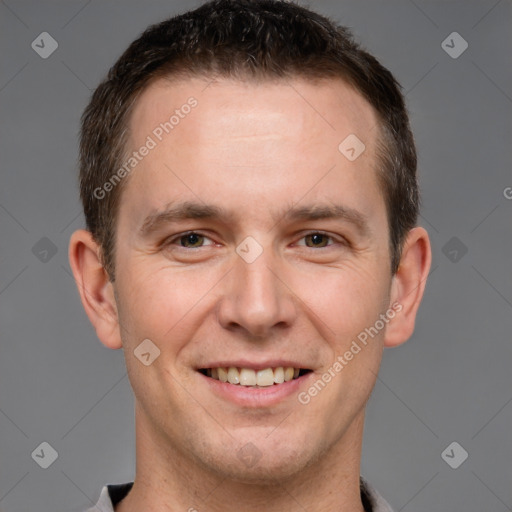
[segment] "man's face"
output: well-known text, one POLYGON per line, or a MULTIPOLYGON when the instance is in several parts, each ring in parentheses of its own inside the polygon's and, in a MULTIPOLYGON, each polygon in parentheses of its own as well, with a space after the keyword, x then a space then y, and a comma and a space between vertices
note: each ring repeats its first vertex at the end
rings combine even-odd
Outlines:
MULTIPOLYGON (((364 407, 374 383, 380 361, 385 328, 380 331, 337 371, 332 371, 336 359, 349 351, 353 341, 391 307, 389 237, 383 193, 377 181, 377 119, 368 103, 342 82, 332 80, 316 85, 301 80, 256 84, 224 80, 207 85, 204 80, 192 79, 176 83, 161 80, 150 86, 138 100, 131 119, 130 152, 148 143, 148 135, 156 144, 131 173, 122 194, 117 226, 115 291, 128 372, 137 399, 137 425, 165 451, 167 445, 207 469, 242 480, 291 476, 334 448, 342 451, 342 441, 361 429, 364 407), (259 369, 293 367, 303 370, 298 378, 271 386, 251 387, 210 378, 211 368, 245 368, 241 375, 250 382, 259 369), (159 357, 146 367, 133 352, 147 338, 161 351, 159 357), (352 133, 366 145, 363 153, 351 162, 353 141, 344 154, 337 147, 352 133), (178 109, 181 115, 169 133, 156 129, 178 109), (331 368, 331 380, 315 392, 307 391, 331 368), (197 100, 196 107, 180 109, 191 96, 197 100), (334 211, 334 216, 316 215, 334 211)), ((272 374, 263 371, 261 383, 272 374)), ((280 380, 280 369, 272 375, 280 380)))

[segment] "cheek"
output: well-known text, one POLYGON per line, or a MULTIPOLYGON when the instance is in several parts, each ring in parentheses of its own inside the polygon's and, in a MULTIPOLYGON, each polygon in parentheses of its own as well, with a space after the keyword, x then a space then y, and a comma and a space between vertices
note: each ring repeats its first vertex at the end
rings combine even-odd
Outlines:
POLYGON ((126 267, 130 271, 119 272, 119 277, 121 302, 119 310, 121 324, 125 327, 124 336, 129 338, 129 343, 137 343, 146 338, 152 339, 162 349, 172 347, 176 353, 180 348, 180 340, 187 341, 187 326, 199 323, 202 312, 206 311, 214 297, 214 288, 223 274, 212 268, 207 272, 199 272, 191 267, 187 269, 167 269, 152 265, 142 259, 126 267))
POLYGON ((312 305, 315 314, 327 324, 325 340, 329 345, 330 353, 316 379, 328 380, 324 391, 318 392, 314 389, 310 389, 315 396, 317 410, 325 410, 331 419, 324 423, 334 436, 345 424, 347 417, 355 417, 367 400, 373 388, 382 356, 382 341, 386 324, 382 322, 380 315, 386 312, 388 305, 390 278, 381 268, 367 266, 365 270, 358 268, 345 268, 315 281, 314 289, 310 289, 304 297, 305 302, 312 305))
POLYGON ((314 274, 308 273, 296 274, 294 281, 294 288, 299 291, 298 295, 314 314, 309 316, 318 318, 324 326, 323 332, 326 334, 326 338, 336 345, 341 344, 335 349, 340 350, 363 330, 375 323, 379 316, 387 307, 391 280, 379 265, 359 265, 348 263, 338 268, 322 269, 314 274))

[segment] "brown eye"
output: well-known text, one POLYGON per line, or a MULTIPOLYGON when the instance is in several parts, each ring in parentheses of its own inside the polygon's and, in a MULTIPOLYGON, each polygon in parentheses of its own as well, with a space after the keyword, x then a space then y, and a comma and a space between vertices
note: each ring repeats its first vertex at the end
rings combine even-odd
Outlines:
POLYGON ((205 237, 202 235, 195 233, 189 233, 184 235, 179 238, 180 244, 182 247, 191 248, 201 247, 203 245, 205 237))
POLYGON ((321 233, 312 233, 304 237, 305 241, 305 245, 309 247, 327 247, 328 242, 331 237, 321 233))

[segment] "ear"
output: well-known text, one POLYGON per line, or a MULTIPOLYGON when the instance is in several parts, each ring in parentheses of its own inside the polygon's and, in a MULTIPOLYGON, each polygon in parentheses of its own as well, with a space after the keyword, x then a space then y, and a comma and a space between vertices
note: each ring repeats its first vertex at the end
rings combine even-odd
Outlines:
POLYGON ((97 336, 106 347, 113 349, 120 349, 122 345, 119 327, 118 315, 113 286, 101 262, 101 249, 92 236, 90 232, 82 229, 74 232, 71 236, 68 255, 71 268, 76 282, 83 306, 96 331, 97 336))
POLYGON ((409 339, 414 330, 416 316, 424 291, 431 263, 431 247, 427 231, 419 226, 410 230, 404 244, 398 270, 392 279, 390 306, 398 313, 387 326, 384 339, 384 347, 390 347, 398 346, 409 339))

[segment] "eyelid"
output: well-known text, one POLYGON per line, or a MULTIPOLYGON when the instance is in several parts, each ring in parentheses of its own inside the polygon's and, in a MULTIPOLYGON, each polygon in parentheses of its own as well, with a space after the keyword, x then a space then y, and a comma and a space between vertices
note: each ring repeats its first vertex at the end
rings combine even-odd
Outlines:
MULTIPOLYGON (((334 242, 328 245, 327 248, 335 244, 334 243, 338 243, 346 245, 348 244, 347 240, 342 237, 338 237, 328 232, 320 230, 312 230, 301 234, 299 240, 303 240, 306 237, 312 235, 317 234, 325 236, 334 242)), ((305 247, 307 247, 304 242, 304 244, 296 244, 305 247)), ((325 249, 326 247, 319 247, 316 249, 325 249)), ((314 247, 309 247, 307 248, 314 249, 314 247)))
MULTIPOLYGON (((182 238, 186 236, 191 234, 195 234, 201 236, 206 239, 207 239, 214 243, 206 244, 208 246, 215 245, 215 241, 209 236, 203 233, 199 230, 191 230, 183 232, 171 236, 163 240, 161 246, 173 245, 182 238)), ((205 246, 203 245, 199 247, 193 248, 188 248, 177 245, 175 246, 179 248, 186 250, 199 249, 205 246)))
MULTIPOLYGON (((161 244, 162 246, 171 245, 182 238, 190 234, 197 234, 214 243, 212 243, 193 248, 188 248, 177 245, 176 247, 186 250, 199 249, 203 247, 215 245, 216 243, 211 237, 198 230, 189 230, 171 236, 165 239, 161 244)), ((338 243, 344 245, 348 245, 348 241, 342 237, 338 237, 328 232, 320 230, 310 230, 310 231, 299 233, 300 235, 299 241, 304 240, 308 236, 316 234, 323 235, 330 239, 333 243, 328 244, 326 247, 317 247, 316 249, 324 249, 338 243)), ((307 247, 305 243, 301 244, 296 243, 296 245, 310 249, 315 249, 314 247, 307 247)))

